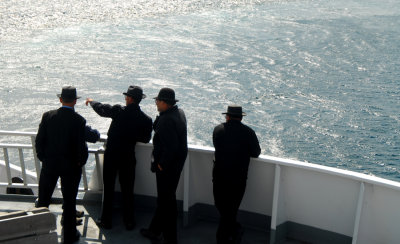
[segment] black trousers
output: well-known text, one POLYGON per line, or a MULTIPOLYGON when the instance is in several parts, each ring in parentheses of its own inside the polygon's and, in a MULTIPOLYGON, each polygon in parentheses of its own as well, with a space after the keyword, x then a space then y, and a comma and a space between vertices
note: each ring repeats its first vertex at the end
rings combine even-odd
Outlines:
POLYGON ((217 243, 229 243, 228 239, 229 240, 233 240, 236 238, 237 232, 241 225, 236 220, 239 207, 243 198, 245 191, 246 185, 246 181, 222 180, 217 180, 213 179, 213 190, 215 205, 219 212, 220 216, 220 220, 216 236, 217 238, 217 243))
POLYGON ((181 172, 179 171, 167 172, 169 171, 156 171, 157 191, 157 207, 149 228, 153 232, 157 234, 163 234, 164 240, 172 243, 177 242, 177 212, 176 191, 179 181, 181 172))
POLYGON ((112 224, 113 200, 115 187, 115 183, 117 174, 119 175, 119 181, 120 183, 122 196, 123 218, 125 224, 131 223, 135 220, 134 211, 134 191, 135 171, 136 161, 134 155, 131 158, 127 157, 122 157, 113 153, 108 153, 106 152, 104 156, 103 175, 103 182, 104 186, 103 193, 103 204, 102 209, 101 220, 112 224))
POLYGON ((43 167, 41 171, 39 183, 39 194, 38 207, 49 207, 51 200, 52 195, 56 185, 59 178, 61 179, 61 189, 63 197, 63 206, 64 228, 64 239, 71 239, 75 237, 76 233, 76 222, 75 218, 76 208, 76 199, 81 178, 82 173, 82 169, 80 168, 71 169, 70 171, 61 172, 43 167))

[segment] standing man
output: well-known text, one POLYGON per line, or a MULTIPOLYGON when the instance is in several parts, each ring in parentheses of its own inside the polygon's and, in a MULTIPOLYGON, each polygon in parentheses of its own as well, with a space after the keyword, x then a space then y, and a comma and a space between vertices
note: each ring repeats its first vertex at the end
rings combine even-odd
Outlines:
MULTIPOLYGON (((85 141, 87 142, 96 143, 100 138, 100 134, 96 129, 92 129, 90 126, 86 125, 85 128, 85 141)), ((82 211, 76 210, 76 225, 81 225, 82 223, 82 219, 81 219, 84 215, 84 211, 82 211)), ((35 207, 39 207, 38 206, 39 199, 37 198, 35 202, 35 207)), ((62 216, 61 221, 60 220, 62 227, 64 224, 64 216, 62 216)), ((49 208, 50 203, 51 199, 49 199, 49 201, 45 207, 49 208)), ((47 187, 43 185, 39 185, 39 190, 40 192, 40 187, 47 187)))
POLYGON ((216 236, 218 244, 240 243, 242 231, 239 223, 236 222, 237 213, 245 191, 250 157, 258 157, 261 151, 257 137, 254 131, 249 127, 241 123, 242 117, 246 115, 242 111, 242 107, 238 106, 229 106, 226 114, 226 122, 215 127, 213 133, 213 142, 215 149, 215 158, 213 172, 213 189, 215 205, 220 214, 220 221, 216 236))
POLYGON ((161 241, 163 236, 163 244, 177 244, 177 214, 176 191, 187 154, 188 150, 187 141, 187 126, 185 114, 176 104, 175 93, 173 89, 167 88, 162 88, 159 92, 158 96, 154 98, 156 103, 157 109, 160 113, 157 117, 154 123, 153 128, 155 132, 153 139, 154 148, 153 153, 152 171, 156 173, 157 189, 157 206, 156 211, 148 229, 141 229, 141 235, 154 241, 161 241))
POLYGON ((75 87, 68 86, 62 88, 62 93, 57 95, 62 103, 62 107, 56 110, 49 111, 43 114, 42 120, 40 124, 35 143, 38 158, 42 162, 42 166, 39 183, 39 194, 38 207, 48 207, 55 187, 59 177, 61 178, 63 201, 64 233, 64 243, 72 243, 79 240, 80 235, 76 228, 76 199, 83 166, 88 158, 88 151, 85 139, 85 128, 86 122, 84 118, 73 110, 78 98, 75 87))
POLYGON ((126 106, 102 104, 94 101, 90 98, 87 98, 86 105, 90 104, 94 110, 98 115, 112 119, 108 132, 108 138, 104 156, 103 177, 103 185, 104 183, 102 213, 100 219, 96 222, 98 226, 107 229, 112 229, 112 216, 114 189, 117 174, 118 174, 121 188, 123 204, 123 220, 127 230, 131 230, 135 227, 134 206, 134 186, 136 161, 135 154, 135 146, 137 142, 147 143, 151 140, 152 124, 152 119, 143 112, 141 110, 139 105, 142 99, 146 97, 143 93, 142 87, 137 86, 130 86, 125 94, 126 106))

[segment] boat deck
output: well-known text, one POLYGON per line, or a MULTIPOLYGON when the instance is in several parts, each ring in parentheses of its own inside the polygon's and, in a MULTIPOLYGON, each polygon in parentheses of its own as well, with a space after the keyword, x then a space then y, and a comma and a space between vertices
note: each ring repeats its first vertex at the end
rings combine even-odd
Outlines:
MULTIPOLYGON (((104 243, 126 243, 151 244, 151 242, 140 235, 139 230, 149 225, 153 214, 152 210, 140 208, 136 210, 136 218, 137 226, 131 231, 127 231, 123 225, 121 213, 120 209, 116 208, 113 221, 113 228, 110 230, 103 230, 98 228, 94 221, 99 217, 101 206, 100 202, 81 202, 77 205, 77 209, 85 212, 82 225, 78 226, 78 229, 82 235, 79 243, 91 244, 104 243)), ((212 244, 216 243, 215 238, 215 233, 218 223, 214 220, 197 220, 196 223, 188 227, 183 227, 182 222, 182 218, 178 218, 178 227, 179 243, 184 244, 212 244)), ((15 197, 11 195, 0 195, 0 215, 6 213, 22 210, 26 211, 34 208, 34 197, 15 197)), ((265 231, 245 228, 242 244, 246 244, 269 243, 269 233, 265 231)), ((57 221, 57 232, 59 244, 62 241, 61 236, 62 231, 60 222, 62 211, 62 205, 60 203, 50 205, 50 211, 56 215, 57 221)), ((283 243, 301 243, 288 240, 283 243)))

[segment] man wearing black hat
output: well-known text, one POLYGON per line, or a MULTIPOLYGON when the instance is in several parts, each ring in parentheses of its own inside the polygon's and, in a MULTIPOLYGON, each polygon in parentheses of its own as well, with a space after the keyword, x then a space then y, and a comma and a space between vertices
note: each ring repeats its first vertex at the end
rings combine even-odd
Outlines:
POLYGON ((242 231, 240 225, 236 220, 237 213, 245 191, 248 170, 250 157, 258 157, 261 151, 257 137, 254 131, 249 127, 241 123, 242 117, 246 115, 240 106, 229 106, 226 114, 226 122, 215 127, 213 133, 213 142, 215 149, 215 158, 213 172, 213 189, 215 205, 220 214, 220 221, 216 236, 217 236, 217 244, 240 243, 241 235, 242 231))
POLYGON ((160 113, 157 117, 153 125, 154 131, 153 143, 154 147, 153 154, 152 171, 156 173, 157 189, 157 208, 153 218, 148 229, 141 229, 141 234, 146 237, 154 241, 161 241, 165 244, 173 244, 177 243, 177 216, 176 191, 179 181, 180 175, 186 159, 188 150, 187 141, 187 126, 185 114, 176 104, 175 93, 173 89, 167 88, 162 88, 155 100, 157 108, 160 113))
POLYGON ((72 243, 78 240, 80 235, 76 228, 76 199, 83 166, 88 158, 88 151, 85 139, 85 128, 86 122, 84 118, 73 110, 78 98, 75 87, 68 86, 62 88, 62 93, 57 95, 62 103, 62 108, 44 113, 40 124, 35 143, 37 155, 40 161, 42 161, 42 166, 39 183, 39 194, 38 207, 48 207, 56 184, 59 178, 61 178, 62 192, 64 202, 63 206, 64 228, 64 243, 72 243))
POLYGON ((112 229, 112 216, 114 189, 117 174, 118 174, 121 188, 123 204, 123 220, 127 230, 131 230, 135 227, 134 206, 134 186, 136 161, 135 154, 135 148, 136 142, 148 143, 151 139, 152 123, 152 119, 141 111, 139 104, 146 96, 141 88, 137 86, 130 86, 125 94, 126 106, 102 104, 94 101, 90 98, 87 98, 86 105, 90 104, 96 113, 103 117, 111 118, 112 120, 108 132, 108 138, 104 156, 103 175, 103 202, 101 218, 96 223, 101 227, 107 229, 112 229))

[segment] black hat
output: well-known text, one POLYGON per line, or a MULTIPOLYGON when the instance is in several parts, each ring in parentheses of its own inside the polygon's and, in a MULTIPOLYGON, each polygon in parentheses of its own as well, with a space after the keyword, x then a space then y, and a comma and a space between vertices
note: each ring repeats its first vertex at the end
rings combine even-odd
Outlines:
POLYGON ((160 100, 167 102, 167 103, 170 102, 174 103, 180 101, 175 99, 175 93, 173 89, 169 88, 162 88, 159 92, 158 96, 157 97, 153 97, 155 98, 153 99, 160 100))
POLYGON ((140 100, 146 98, 146 96, 143 92, 142 88, 138 86, 129 86, 129 87, 126 93, 123 93, 124 95, 129 96, 137 100, 140 100))
POLYGON ((227 111, 227 112, 221 114, 225 114, 235 116, 246 116, 246 113, 242 112, 242 107, 237 105, 229 105, 227 111))
POLYGON ((62 88, 62 92, 61 94, 57 94, 58 97, 67 100, 73 100, 81 98, 77 96, 76 88, 72 86, 66 86, 62 88))

